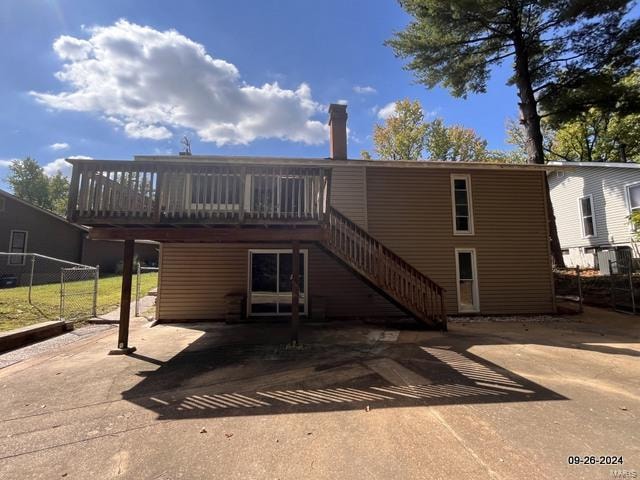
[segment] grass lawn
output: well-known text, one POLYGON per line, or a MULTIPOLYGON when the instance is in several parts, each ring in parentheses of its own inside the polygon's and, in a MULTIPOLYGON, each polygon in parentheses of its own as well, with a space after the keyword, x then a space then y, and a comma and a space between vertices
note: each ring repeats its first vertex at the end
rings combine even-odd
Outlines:
MULTIPOLYGON (((33 286, 32 291, 33 306, 28 303, 28 287, 23 287, 0 289, 0 331, 5 331, 48 320, 55 320, 59 318, 60 304, 60 284, 54 284, 33 286)), ((91 313, 93 280, 75 282, 67 284, 65 300, 66 306, 65 310, 67 318, 80 320, 89 318, 91 313)), ((98 288, 97 313, 101 314, 111 311, 119 306, 122 276, 100 278, 98 288)), ((157 286, 157 272, 142 273, 140 290, 141 296, 157 286)), ((135 297, 136 277, 133 275, 132 301, 135 297)))

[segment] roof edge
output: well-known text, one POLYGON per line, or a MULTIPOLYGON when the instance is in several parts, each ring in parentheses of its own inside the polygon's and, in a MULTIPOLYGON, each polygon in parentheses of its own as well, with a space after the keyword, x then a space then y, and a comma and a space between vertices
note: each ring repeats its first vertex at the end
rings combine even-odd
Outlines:
MULTIPOLYGON (((531 164, 519 164, 488 162, 463 162, 420 160, 416 161, 398 160, 393 161, 385 160, 375 160, 353 159, 340 160, 327 158, 281 157, 239 156, 203 155, 180 156, 176 155, 135 155, 134 161, 144 162, 189 163, 194 164, 207 163, 266 164, 272 163, 285 165, 289 164, 296 165, 321 166, 325 167, 346 166, 384 167, 399 168, 439 168, 462 169, 496 169, 519 170, 555 170, 555 166, 531 164)), ((90 162, 95 160, 74 160, 70 163, 90 162)))
POLYGON ((630 162, 625 163, 621 162, 582 162, 560 161, 547 162, 547 164, 556 167, 570 168, 581 167, 604 168, 627 168, 636 169, 640 168, 640 163, 630 162))
POLYGON ((0 188, 0 195, 10 198, 10 199, 48 215, 71 226, 79 229, 88 233, 89 229, 87 227, 69 222, 66 218, 53 212, 51 212, 41 207, 37 206, 10 193, 0 188))

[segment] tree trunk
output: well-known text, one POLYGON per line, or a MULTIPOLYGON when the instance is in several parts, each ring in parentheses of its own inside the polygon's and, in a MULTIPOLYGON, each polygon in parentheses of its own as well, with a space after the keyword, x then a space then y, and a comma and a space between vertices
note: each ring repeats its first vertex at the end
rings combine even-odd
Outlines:
MULTIPOLYGON (((528 157, 528 163, 535 164, 545 164, 543 138, 541 128, 540 117, 537 111, 537 102, 533 88, 529 68, 529 56, 523 34, 517 25, 513 39, 515 55, 515 70, 516 84, 520 100, 519 105, 521 121, 525 131, 526 149, 528 157)), ((559 268, 565 268, 564 261, 558 235, 553 207, 547 182, 545 182, 547 207, 549 218, 550 245, 554 265, 559 268)))

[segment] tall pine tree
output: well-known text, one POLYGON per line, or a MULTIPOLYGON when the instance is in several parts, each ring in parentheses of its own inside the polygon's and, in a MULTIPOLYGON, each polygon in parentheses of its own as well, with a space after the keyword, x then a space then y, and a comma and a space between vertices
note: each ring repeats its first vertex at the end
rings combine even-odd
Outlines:
MULTIPOLYGON (((637 66, 640 47, 640 20, 628 14, 633 2, 628 0, 400 0, 400 5, 413 17, 409 25, 388 42, 398 56, 409 59, 407 68, 413 71, 419 82, 430 88, 441 85, 449 89, 454 96, 464 97, 468 94, 485 92, 492 68, 508 60, 512 62, 513 74, 509 81, 518 91, 520 120, 524 129, 528 163, 544 164, 544 154, 541 115, 572 116, 589 107, 616 104, 630 110, 636 108, 638 93, 625 88, 623 80, 637 66)), ((551 225, 554 259, 558 265, 564 265, 553 219, 551 225)))

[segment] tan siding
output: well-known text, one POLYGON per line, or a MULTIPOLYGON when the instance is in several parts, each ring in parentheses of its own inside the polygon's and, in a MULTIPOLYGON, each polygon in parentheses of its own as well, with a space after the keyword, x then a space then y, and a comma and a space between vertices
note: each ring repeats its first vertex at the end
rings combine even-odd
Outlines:
POLYGON ((384 298, 371 289, 349 270, 319 247, 311 246, 309 250, 309 288, 312 299, 314 294, 326 297, 326 308, 328 317, 367 317, 390 316, 403 316, 404 314, 384 298))
MULTIPOLYGON (((343 167, 334 171, 332 198, 336 207, 361 224, 368 224, 368 231, 448 290, 446 300, 448 312, 457 312, 454 248, 476 248, 481 313, 530 313, 549 312, 553 309, 544 203, 543 172, 455 170, 470 175, 473 199, 475 236, 453 236, 449 170, 417 169, 369 168, 364 176, 357 172, 363 167, 343 167), (364 209, 364 197, 369 207, 364 209)), ((192 320, 223 319, 225 314, 224 297, 229 293, 247 293, 247 251, 251 248, 288 248, 288 245, 208 244, 164 244, 161 253, 161 274, 158 305, 159 318, 165 320, 192 320)), ((400 311, 363 283, 357 277, 317 246, 308 244, 309 254, 309 285, 310 303, 319 297, 325 297, 328 317, 399 315, 400 311)))
POLYGON ((550 312, 553 308, 544 203, 543 174, 539 172, 509 171, 455 171, 471 175, 475 232, 473 236, 453 236, 450 182, 450 170, 367 168, 368 226, 371 233, 412 264, 447 289, 446 304, 448 312, 457 312, 455 263, 454 248, 476 248, 481 313, 521 313, 550 312))
POLYGON ((331 193, 331 201, 333 206, 363 228, 367 229, 366 194, 366 176, 364 167, 337 167, 332 170, 331 193))
MULTIPOLYGON (((223 319, 225 315, 225 295, 232 293, 246 293, 249 248, 288 248, 287 245, 203 244, 163 244, 161 251, 161 272, 158 302, 158 317, 162 320, 212 320, 223 319)), ((403 315, 400 311, 363 283, 349 271, 315 245, 305 245, 309 252, 309 273, 308 284, 311 303, 318 297, 324 297, 326 302, 326 315, 331 317, 403 315)))
POLYGON ((243 292, 246 288, 246 248, 240 245, 224 244, 206 244, 164 244, 162 249, 161 278, 158 300, 158 313, 160 319, 184 320, 189 319, 221 319, 225 315, 224 296, 233 292, 243 292))

